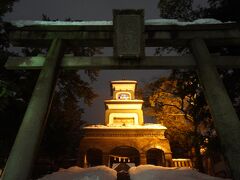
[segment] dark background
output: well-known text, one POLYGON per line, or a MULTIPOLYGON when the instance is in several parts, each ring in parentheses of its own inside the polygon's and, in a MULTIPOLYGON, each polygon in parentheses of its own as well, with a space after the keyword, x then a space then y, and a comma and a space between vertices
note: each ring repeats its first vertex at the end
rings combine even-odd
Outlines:
MULTIPOLYGON (((145 13, 145 19, 155 19, 160 17, 159 9, 157 7, 159 0, 123 0, 119 1, 115 0, 45 0, 21 0, 13 4, 13 12, 5 14, 4 21, 25 20, 41 20, 43 14, 47 16, 51 19, 55 19, 64 20, 67 18, 71 18, 73 20, 112 20, 112 9, 144 9, 145 13)), ((166 76, 171 71, 165 70, 101 70, 97 81, 92 83, 92 86, 99 96, 93 101, 93 105, 90 107, 83 105, 85 113, 82 119, 90 123, 104 123, 104 105, 103 101, 106 99, 111 99, 110 94, 109 83, 111 80, 126 79, 133 80, 137 80, 139 84, 137 85, 141 88, 144 84, 144 82, 148 82, 152 80, 161 76, 166 76)), ((195 0, 194 5, 196 6, 200 5, 203 6, 207 6, 206 0, 195 0)), ((153 55, 155 51, 155 48, 146 48, 146 55, 153 55)), ((104 55, 112 55, 112 48, 103 49, 104 55)), ((146 121, 151 121, 151 117, 145 117, 146 121)))

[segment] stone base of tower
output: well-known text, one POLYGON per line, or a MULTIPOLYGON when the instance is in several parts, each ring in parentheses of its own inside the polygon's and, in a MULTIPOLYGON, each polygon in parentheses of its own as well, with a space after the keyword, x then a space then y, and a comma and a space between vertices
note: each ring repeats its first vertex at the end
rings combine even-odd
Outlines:
POLYGON ((118 162, 132 163, 136 165, 145 164, 152 164, 164 166, 171 166, 172 162, 172 157, 169 142, 164 136, 165 127, 160 125, 154 125, 154 127, 148 126, 121 127, 96 126, 85 127, 85 136, 80 143, 79 164, 82 167, 86 167, 98 165, 103 164, 110 167, 115 163, 118 162))

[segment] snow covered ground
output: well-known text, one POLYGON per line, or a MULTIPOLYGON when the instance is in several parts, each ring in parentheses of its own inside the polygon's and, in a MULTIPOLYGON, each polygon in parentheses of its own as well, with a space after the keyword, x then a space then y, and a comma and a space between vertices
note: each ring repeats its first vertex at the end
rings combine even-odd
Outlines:
POLYGON ((42 178, 38 179, 41 180, 116 180, 117 178, 117 172, 114 170, 105 166, 99 166, 88 168, 81 168, 76 166, 65 169, 61 169, 57 172, 47 175, 42 178))
MULTIPOLYGON (((159 179, 166 180, 222 180, 224 179, 210 176, 200 173, 193 169, 189 168, 165 167, 150 165, 142 165, 135 167, 131 167, 129 170, 131 180, 161 180, 159 179)), ((105 166, 99 166, 88 168, 82 168, 75 166, 67 169, 61 169, 57 172, 48 175, 38 180, 116 180, 117 178, 117 172, 114 170, 105 166)))
POLYGON ((149 165, 142 165, 135 167, 131 167, 129 170, 131 180, 161 180, 159 179, 168 180, 222 180, 222 178, 213 177, 202 173, 200 173, 193 169, 189 168, 182 168, 174 167, 168 168, 170 167, 165 167, 149 165))

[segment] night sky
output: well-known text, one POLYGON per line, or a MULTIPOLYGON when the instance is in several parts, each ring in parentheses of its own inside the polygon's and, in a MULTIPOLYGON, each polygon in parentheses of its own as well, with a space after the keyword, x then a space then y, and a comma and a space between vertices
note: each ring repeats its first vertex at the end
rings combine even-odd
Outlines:
MULTIPOLYGON (((34 0, 21 0, 15 4, 13 8, 13 12, 5 15, 4 19, 5 21, 16 20, 41 20, 43 13, 52 19, 56 19, 63 20, 67 18, 71 18, 73 20, 112 20, 112 9, 145 9, 145 19, 152 19, 159 18, 159 10, 157 6, 159 0, 123 0, 119 1, 115 0, 69 0, 40 0, 42 1, 34 0)), ((99 97, 95 99, 91 107, 85 107, 85 111, 84 120, 90 123, 104 123, 104 105, 103 101, 106 99, 111 99, 110 95, 109 82, 112 80, 127 79, 132 80, 136 80, 139 82, 138 86, 142 86, 146 82, 155 78, 169 74, 169 71, 165 70, 102 70, 99 77, 97 82, 93 83, 92 82, 92 86, 97 93, 98 93, 99 97)), ((154 49, 148 48, 145 55, 153 55, 154 49)), ((104 55, 112 55, 112 48, 107 48, 104 55)))
POLYGON ((158 0, 122 0, 120 1, 114 0, 67 0, 69 1, 63 0, 19 0, 15 5, 12 13, 6 15, 6 20, 20 20, 18 19, 26 20, 28 19, 41 20, 42 14, 46 14, 52 19, 56 18, 61 19, 70 18, 76 20, 112 20, 112 9, 127 9, 131 8, 136 9, 145 9, 145 16, 147 19, 152 18, 159 18, 159 12, 157 8, 158 0))

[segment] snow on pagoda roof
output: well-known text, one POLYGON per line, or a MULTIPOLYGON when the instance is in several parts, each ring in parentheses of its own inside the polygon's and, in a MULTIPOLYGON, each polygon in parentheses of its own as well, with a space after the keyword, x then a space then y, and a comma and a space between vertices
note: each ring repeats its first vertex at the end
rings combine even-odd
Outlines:
MULTIPOLYGON (((98 25, 105 26, 113 25, 113 22, 111 21, 43 21, 35 20, 37 21, 29 20, 18 20, 16 21, 10 21, 11 24, 17 27, 32 26, 44 25, 62 26, 94 26, 98 25)), ((188 25, 205 24, 219 24, 224 23, 218 20, 210 18, 206 18, 208 19, 197 19, 191 22, 185 22, 179 21, 176 19, 153 19, 145 20, 145 25, 173 25, 184 26, 188 25)), ((228 23, 233 23, 231 22, 225 22, 228 23)))

